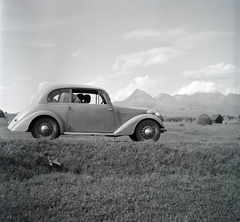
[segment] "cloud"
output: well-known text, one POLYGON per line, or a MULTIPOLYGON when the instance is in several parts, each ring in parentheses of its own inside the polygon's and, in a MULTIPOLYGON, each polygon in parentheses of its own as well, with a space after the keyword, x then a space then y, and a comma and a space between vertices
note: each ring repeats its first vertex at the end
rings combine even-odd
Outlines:
POLYGON ((88 85, 101 87, 104 87, 108 81, 108 78, 107 77, 99 76, 94 79, 94 80, 87 83, 85 84, 88 85))
POLYGON ((50 48, 54 47, 54 44, 53 43, 41 42, 26 41, 15 40, 17 41, 24 44, 36 47, 45 48, 50 48))
POLYGON ((136 75, 135 73, 126 71, 120 71, 122 72, 117 72, 104 76, 99 76, 95 77, 92 81, 83 83, 87 85, 100 87, 104 89, 108 92, 112 99, 114 99, 117 91, 122 89, 124 86, 125 85, 129 83, 129 79, 132 79, 133 76, 136 75))
POLYGON ((199 32, 195 32, 191 29, 193 29, 191 25, 184 25, 186 26, 182 26, 169 29, 166 28, 157 30, 155 29, 148 29, 134 30, 130 32, 126 33, 121 36, 122 38, 127 40, 130 39, 149 40, 154 39, 160 42, 167 42, 171 44, 173 46, 184 46, 193 47, 196 43, 222 36, 233 35, 233 33, 231 32, 216 31, 212 30, 211 31, 207 30, 199 32))
POLYGON ((22 41, 22 43, 28 45, 41 48, 53 48, 54 46, 54 44, 53 43, 43 42, 38 42, 26 41, 22 41))
POLYGON ((76 58, 84 55, 84 53, 79 49, 77 49, 77 50, 71 53, 71 56, 74 58, 76 58))
POLYGON ((18 76, 13 80, 18 81, 27 81, 32 80, 32 78, 28 76, 18 76))
POLYGON ((133 57, 128 59, 127 59, 122 66, 122 70, 125 70, 130 69, 142 64, 143 62, 143 57, 133 57))
MULTIPOLYGON (((0 29, 1 32, 23 32, 27 33, 40 32, 44 30, 56 28, 62 28, 62 26, 78 23, 82 20, 80 16, 73 16, 65 17, 63 16, 59 18, 53 17, 55 18, 50 18, 46 17, 42 17, 41 20, 35 21, 37 20, 32 20, 24 21, 20 19, 19 20, 15 20, 14 23, 10 22, 5 22, 1 24, 0 29)), ((51 14, 54 15, 54 14, 55 13, 51 14)))
POLYGON ((191 95, 195 93, 206 93, 215 92, 219 92, 226 95, 230 93, 240 93, 240 87, 236 88, 230 87, 225 85, 217 84, 213 82, 199 81, 194 81, 188 85, 186 85, 182 86, 176 93, 173 94, 184 94, 191 95))
POLYGON ((42 92, 44 88, 48 85, 50 84, 46 81, 44 81, 38 84, 38 92, 42 92))
POLYGON ((195 47, 199 44, 208 41, 213 40, 219 37, 229 36, 233 35, 233 32, 229 32, 213 31, 203 31, 199 32, 190 32, 184 36, 183 36, 180 38, 174 40, 176 41, 172 42, 172 46, 176 46, 188 48, 190 49, 195 47))
POLYGON ((134 72, 128 71, 122 71, 118 72, 112 73, 111 74, 104 76, 99 76, 92 81, 84 84, 91 85, 101 87, 108 91, 109 94, 112 99, 112 101, 120 101, 127 98, 129 96, 137 89, 140 89, 154 96, 155 96, 160 93, 159 92, 159 87, 161 86, 163 79, 158 76, 156 78, 149 76, 151 75, 139 76, 135 76, 138 75, 134 72))
POLYGON ((123 35, 121 37, 126 40, 130 40, 130 39, 146 41, 146 45, 150 41, 151 43, 153 39, 155 43, 159 43, 159 45, 167 45, 167 47, 158 47, 151 49, 134 53, 122 55, 118 56, 114 65, 113 66, 113 70, 125 70, 132 69, 138 66, 146 67, 152 65, 160 65, 165 64, 173 60, 174 58, 188 54, 192 50, 200 43, 215 39, 217 37, 232 35, 234 34, 231 32, 209 31, 204 31, 198 32, 191 30, 191 26, 181 26, 176 28, 168 29, 162 29, 158 30, 154 29, 150 29, 134 30, 123 35))
POLYGON ((188 27, 186 26, 183 26, 179 27, 171 29, 162 29, 160 30, 150 29, 134 30, 121 36, 124 39, 145 39, 154 38, 160 40, 166 41, 167 40, 172 40, 179 37, 187 35, 189 32, 188 27))
POLYGON ((35 47, 46 48, 53 48, 54 46, 54 44, 53 43, 43 42, 31 41, 16 39, 11 39, 7 38, 9 39, 4 39, 4 41, 11 42, 16 43, 14 42, 18 43, 31 46, 35 47))
POLYGON ((34 92, 31 96, 31 102, 29 103, 31 103, 37 99, 39 95, 43 92, 44 88, 50 84, 46 81, 42 81, 44 82, 39 83, 37 87, 37 91, 34 92))
POLYGON ((134 68, 138 66, 146 67, 151 65, 160 64, 162 64, 161 65, 166 63, 170 60, 178 56, 186 54, 185 53, 183 49, 179 50, 178 48, 166 47, 160 47, 158 48, 154 48, 144 51, 140 51, 135 53, 129 54, 119 55, 116 60, 117 60, 115 64, 113 66, 113 70, 117 71, 118 70, 128 70, 134 68))
POLYGON ((221 62, 215 65, 211 65, 205 68, 200 69, 196 70, 189 71, 189 70, 184 73, 184 76, 193 79, 225 79, 232 78, 236 73, 237 69, 235 65, 230 64, 226 64, 223 62, 221 62))
POLYGON ((9 91, 13 90, 12 89, 8 87, 2 86, 0 84, 0 95, 5 95, 9 93, 9 91))
POLYGON ((157 64, 163 64, 169 61, 173 56, 165 54, 158 54, 155 56, 151 57, 148 59, 146 61, 144 65, 147 66, 157 64))

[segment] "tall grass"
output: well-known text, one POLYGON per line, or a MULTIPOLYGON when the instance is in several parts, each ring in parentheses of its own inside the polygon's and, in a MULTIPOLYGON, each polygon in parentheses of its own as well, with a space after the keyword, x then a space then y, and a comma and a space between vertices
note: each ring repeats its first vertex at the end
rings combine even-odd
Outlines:
POLYGON ((115 142, 104 140, 82 140, 75 141, 58 139, 54 141, 36 140, 19 140, 3 139, 0 143, 0 169, 1 175, 0 182, 0 221, 236 221, 240 220, 240 170, 240 148, 238 143, 177 143, 173 142, 163 143, 153 143, 115 142), (62 164, 51 164, 53 160, 62 164))

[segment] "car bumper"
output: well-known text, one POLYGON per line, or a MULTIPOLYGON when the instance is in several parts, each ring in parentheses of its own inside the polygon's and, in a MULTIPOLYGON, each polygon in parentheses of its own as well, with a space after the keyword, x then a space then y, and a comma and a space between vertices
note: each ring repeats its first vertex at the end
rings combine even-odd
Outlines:
POLYGON ((167 129, 163 128, 161 128, 160 131, 162 133, 167 132, 167 129))

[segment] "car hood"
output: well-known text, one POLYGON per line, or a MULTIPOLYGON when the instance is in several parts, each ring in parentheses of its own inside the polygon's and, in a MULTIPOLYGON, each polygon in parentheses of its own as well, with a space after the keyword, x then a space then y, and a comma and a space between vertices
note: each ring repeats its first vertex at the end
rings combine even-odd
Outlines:
POLYGON ((123 124, 129 120, 130 119, 138 115, 145 114, 146 114, 149 109, 147 108, 133 107, 129 107, 115 106, 115 109, 119 112, 119 116, 121 120, 120 119, 121 124, 123 124))
POLYGON ((131 114, 129 115, 134 114, 132 115, 146 114, 149 109, 150 108, 136 107, 130 107, 116 106, 121 114, 131 114))

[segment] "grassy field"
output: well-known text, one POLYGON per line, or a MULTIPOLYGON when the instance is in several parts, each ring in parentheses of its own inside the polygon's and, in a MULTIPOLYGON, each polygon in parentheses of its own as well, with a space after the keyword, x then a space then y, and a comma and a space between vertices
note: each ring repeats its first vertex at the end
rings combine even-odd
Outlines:
POLYGON ((181 123, 185 126, 174 123, 165 123, 168 130, 157 143, 138 143, 132 142, 126 137, 116 139, 101 137, 71 137, 63 136, 56 140, 50 141, 32 139, 28 133, 9 133, 4 122, 0 122, 0 221, 112 221, 232 221, 240 221, 240 134, 238 121, 224 125, 198 126, 192 123, 181 123))

